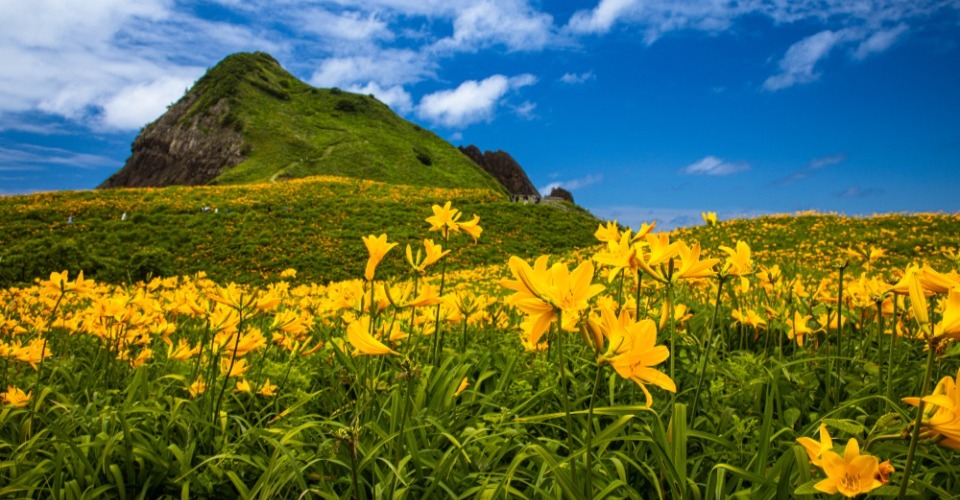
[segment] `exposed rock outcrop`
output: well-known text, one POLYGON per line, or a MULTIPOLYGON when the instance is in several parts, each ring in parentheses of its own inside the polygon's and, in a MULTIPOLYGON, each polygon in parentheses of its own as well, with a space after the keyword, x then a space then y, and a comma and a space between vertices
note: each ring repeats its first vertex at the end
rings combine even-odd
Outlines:
POLYGON ((539 196, 539 192, 532 183, 523 169, 509 154, 503 151, 486 151, 481 154, 479 148, 473 145, 459 147, 460 151, 470 158, 503 185, 511 195, 522 196, 539 196))
POLYGON ((146 126, 133 142, 130 156, 123 167, 100 184, 97 188, 130 187, 151 187, 173 185, 200 185, 209 183, 225 169, 235 166, 245 160, 243 136, 232 127, 224 125, 230 122, 228 100, 222 99, 202 113, 186 116, 190 108, 198 98, 196 93, 190 91, 156 121, 146 126))
POLYGON ((549 194, 547 198, 555 198, 574 203, 573 196, 571 192, 563 188, 559 187, 554 187, 549 194))

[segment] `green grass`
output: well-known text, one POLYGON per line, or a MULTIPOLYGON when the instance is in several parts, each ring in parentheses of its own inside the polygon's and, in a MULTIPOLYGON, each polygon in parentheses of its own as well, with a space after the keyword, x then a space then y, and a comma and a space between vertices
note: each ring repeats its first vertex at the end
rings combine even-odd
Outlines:
MULTIPOLYGON (((204 271, 219 281, 261 282, 292 266, 307 280, 322 282, 360 277, 368 255, 360 237, 386 232, 391 242, 401 242, 397 257, 384 263, 383 272, 390 276, 406 268, 401 256, 405 245, 420 246, 431 206, 450 200, 463 212, 464 221, 478 214, 484 231, 478 245, 462 234, 444 247, 453 249, 456 260, 451 270, 504 263, 511 254, 529 258, 542 253, 560 253, 592 245, 597 222, 590 214, 561 205, 510 203, 496 191, 432 188, 428 189, 355 180, 319 178, 285 183, 214 187, 179 187, 43 193, 32 195, 0 198, 0 284, 24 283, 55 270, 85 271, 86 275, 110 282, 141 279, 151 272, 155 276, 204 271), (203 206, 215 207, 218 213, 200 213, 203 206), (74 223, 66 224, 69 215, 74 214, 74 223), (126 221, 119 220, 125 211, 129 215, 126 221)), ((439 243, 438 232, 426 235, 439 243)))
POLYGON ((244 162, 222 173, 214 182, 221 184, 237 184, 322 175, 345 176, 400 184, 443 187, 486 188, 505 193, 499 183, 458 150, 432 132, 401 118, 375 98, 334 89, 318 89, 304 83, 285 70, 269 55, 261 53, 242 53, 230 56, 209 71, 192 90, 199 98, 185 114, 184 122, 206 111, 223 99, 228 100, 230 112, 221 120, 223 126, 232 127, 243 135, 248 156, 244 162))

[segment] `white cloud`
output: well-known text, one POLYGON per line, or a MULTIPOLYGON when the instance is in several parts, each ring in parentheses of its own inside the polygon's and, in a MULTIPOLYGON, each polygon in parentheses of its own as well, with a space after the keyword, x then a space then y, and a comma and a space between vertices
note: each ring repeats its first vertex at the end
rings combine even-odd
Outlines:
POLYGON ((164 113, 168 105, 177 101, 192 84, 194 80, 187 78, 163 77, 153 82, 142 84, 134 84, 122 89, 109 98, 102 106, 103 111, 101 118, 103 125, 109 128, 125 130, 138 128, 154 120, 164 113))
POLYGON ((846 154, 838 154, 834 155, 823 157, 813 159, 809 164, 808 168, 812 170, 818 170, 828 166, 838 164, 846 160, 846 154))
POLYGON ((103 156, 75 152, 64 149, 25 144, 17 144, 15 148, 0 147, 0 171, 42 171, 46 165, 54 165, 82 169, 110 167, 115 167, 117 161, 103 156))
POLYGON ((687 166, 681 170, 682 173, 692 175, 724 176, 744 171, 749 170, 749 165, 745 163, 736 163, 728 162, 714 156, 707 156, 696 162, 687 166))
POLYGON ((302 9, 294 14, 305 30, 325 38, 329 38, 351 42, 369 42, 379 40, 393 40, 393 35, 386 22, 377 17, 375 12, 362 13, 358 12, 346 12, 338 14, 323 9, 316 8, 312 9, 302 9))
POLYGON ((453 21, 453 35, 440 40, 433 46, 434 50, 471 52, 484 48, 497 45, 504 45, 508 50, 515 51, 539 50, 546 46, 551 40, 553 28, 553 18, 548 14, 536 11, 523 0, 483 0, 468 3, 458 10, 453 21))
POLYGON ((311 84, 321 87, 344 87, 372 82, 384 87, 389 87, 417 82, 427 77, 433 76, 433 71, 436 65, 422 54, 408 49, 386 49, 372 55, 327 58, 323 60, 310 79, 311 84))
POLYGON ((534 112, 537 106, 535 102, 525 101, 519 105, 514 107, 513 110, 516 115, 527 120, 531 120, 535 117, 534 112))
POLYGON ((346 88, 351 92, 374 95, 377 99, 386 104, 395 111, 403 114, 407 113, 413 109, 412 99, 411 95, 400 86, 394 86, 387 88, 381 88, 380 85, 374 82, 369 82, 363 86, 353 86, 346 88))
POLYGON ((552 182, 538 189, 542 196, 547 196, 555 188, 562 188, 570 191, 574 191, 587 186, 600 183, 603 181, 603 174, 590 174, 586 176, 566 181, 558 181, 552 182))
POLYGON ((533 75, 525 74, 510 78, 497 74, 480 81, 470 80, 462 83, 456 89, 439 91, 427 95, 422 98, 417 111, 419 116, 434 123, 453 128, 462 128, 474 123, 491 120, 499 103, 508 92, 536 83, 536 79, 533 75))
POLYGON ((636 0, 601 0, 597 7, 590 11, 582 10, 575 13, 571 18, 568 24, 568 28, 577 33, 600 33, 608 31, 618 19, 632 7, 639 2, 636 0))
POLYGON ((812 82, 818 78, 819 74, 814 71, 817 63, 829 54, 831 50, 847 36, 848 32, 844 31, 838 32, 824 30, 793 44, 787 51, 785 55, 779 62, 781 72, 770 77, 763 84, 764 90, 775 91, 799 84, 812 82))
POLYGON ((885 51, 896 42, 898 38, 908 30, 908 26, 902 23, 891 29, 878 31, 874 33, 859 44, 852 56, 856 59, 863 59, 871 55, 885 51))
POLYGON ((580 73, 566 73, 560 77, 559 81, 563 83, 572 85, 584 83, 595 78, 594 72, 590 71, 580 73))

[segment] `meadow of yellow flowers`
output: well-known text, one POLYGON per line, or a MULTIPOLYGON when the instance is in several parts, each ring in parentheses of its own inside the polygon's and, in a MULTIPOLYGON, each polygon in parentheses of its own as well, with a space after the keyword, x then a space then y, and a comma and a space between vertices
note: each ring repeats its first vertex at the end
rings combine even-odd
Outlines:
POLYGON ((893 266, 890 245, 858 239, 832 253, 823 245, 754 254, 747 232, 763 235, 764 229, 703 214, 708 226, 697 242, 684 232, 660 233, 652 223, 633 230, 610 222, 596 229, 597 246, 565 255, 510 259, 502 265, 447 272, 447 263, 465 243, 484 245, 482 221, 447 202, 424 215, 422 245, 399 248, 387 233, 362 237, 368 256, 357 279, 322 284, 300 281, 294 268, 282 272, 264 286, 217 283, 203 273, 120 285, 95 282, 72 270, 58 270, 31 286, 0 290, 0 401, 0 497, 275 498, 787 498, 806 495, 951 497, 960 493, 960 474, 953 465, 960 445, 960 399, 956 339, 960 337, 960 260, 954 247, 893 266), (386 277, 377 272, 385 260, 406 261, 406 275, 386 277))

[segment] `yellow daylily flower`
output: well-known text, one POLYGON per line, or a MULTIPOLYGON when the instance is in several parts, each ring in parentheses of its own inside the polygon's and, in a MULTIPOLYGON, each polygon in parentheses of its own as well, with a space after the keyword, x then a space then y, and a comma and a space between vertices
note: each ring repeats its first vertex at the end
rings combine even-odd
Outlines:
POLYGON ((399 243, 387 243, 387 234, 383 233, 379 237, 371 235, 362 238, 363 241, 369 253, 369 257, 366 266, 364 275, 367 281, 373 281, 376 269, 388 251, 395 247, 399 243))
POLYGON ((827 477, 813 486, 818 490, 830 494, 839 493, 844 496, 851 498, 861 494, 869 492, 881 486, 879 461, 875 456, 861 455, 857 439, 850 438, 845 448, 843 457, 831 450, 824 450, 821 461, 823 470, 827 477))
POLYGON ((790 323, 790 329, 787 333, 788 339, 795 339, 798 345, 802 347, 805 336, 815 332, 809 327, 807 322, 811 319, 811 315, 802 315, 799 311, 795 311, 793 319, 790 323))
POLYGON ((751 257, 751 250, 748 244, 742 241, 737 241, 735 248, 720 245, 719 249, 728 255, 723 267, 723 273, 730 276, 736 276, 741 277, 753 273, 753 265, 751 257))
POLYGON ((474 240, 476 242, 479 238, 482 232, 481 226, 479 226, 480 218, 478 215, 474 214, 473 218, 469 221, 457 224, 458 228, 471 236, 474 240))
POLYGON ((387 354, 400 355, 373 337, 369 332, 370 327, 369 318, 365 316, 347 325, 347 340, 355 349, 354 355, 383 355, 387 354))
POLYGON ((32 392, 26 393, 17 387, 7 385, 7 392, 0 393, 0 400, 3 404, 8 405, 14 408, 22 408, 28 405, 32 396, 32 392))
POLYGON ((454 396, 457 397, 463 393, 469 386, 470 385, 468 379, 468 377, 464 377, 458 386, 458 387, 455 392, 454 396))
POLYGON ((609 362, 619 375, 636 383, 642 390, 646 398, 645 406, 649 408, 652 404, 652 397, 645 384, 650 383, 670 392, 676 392, 676 385, 669 376, 653 367, 665 361, 671 354, 666 346, 656 344, 657 329, 653 320, 645 319, 635 323, 627 311, 622 310, 618 318, 610 308, 602 308, 599 329, 606 336, 608 343, 607 351, 601 356, 601 362, 609 362))
POLYGON ((268 377, 264 383, 262 387, 259 389, 258 394, 268 397, 272 397, 276 395, 275 392, 278 386, 270 383, 270 379, 268 377))
POLYGON ((462 215, 460 211, 452 208, 452 201, 447 201, 443 207, 436 205, 432 206, 433 215, 427 218, 425 221, 431 224, 429 231, 440 231, 446 240, 450 232, 456 232, 460 230, 458 222, 462 215))
POLYGON ((818 467, 822 467, 822 457, 824 452, 833 449, 833 442, 826 426, 821 424, 819 431, 819 441, 806 437, 799 437, 796 441, 804 447, 812 464, 818 467))

